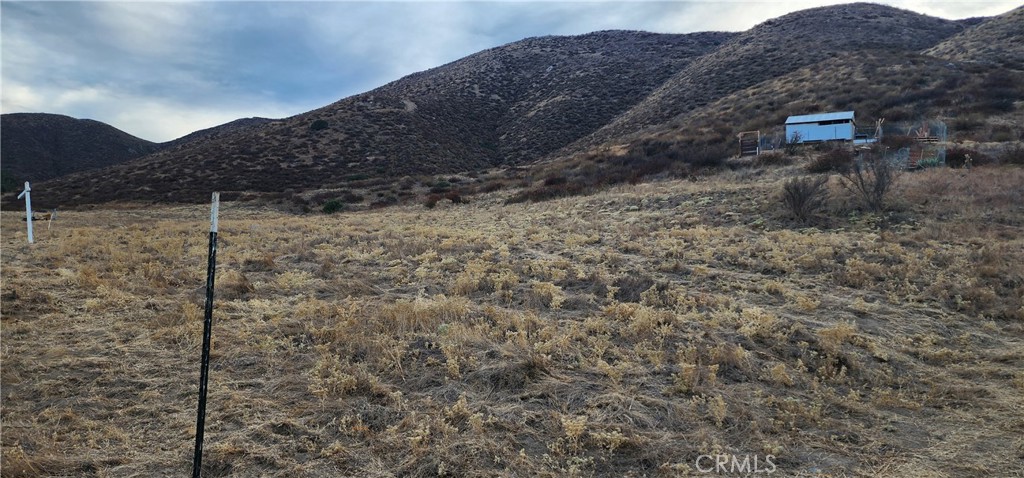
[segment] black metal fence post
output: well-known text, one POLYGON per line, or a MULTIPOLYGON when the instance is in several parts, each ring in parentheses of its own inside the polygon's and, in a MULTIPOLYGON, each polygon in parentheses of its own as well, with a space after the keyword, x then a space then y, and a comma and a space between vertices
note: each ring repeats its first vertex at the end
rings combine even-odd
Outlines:
POLYGON ((213 303, 216 265, 217 239, 219 204, 219 193, 215 191, 212 195, 211 218, 211 226, 209 236, 208 269, 207 276, 203 339, 202 350, 199 394, 196 427, 196 437, 193 464, 193 478, 199 478, 201 474, 202 451, 204 432, 210 350, 211 340, 213 303))

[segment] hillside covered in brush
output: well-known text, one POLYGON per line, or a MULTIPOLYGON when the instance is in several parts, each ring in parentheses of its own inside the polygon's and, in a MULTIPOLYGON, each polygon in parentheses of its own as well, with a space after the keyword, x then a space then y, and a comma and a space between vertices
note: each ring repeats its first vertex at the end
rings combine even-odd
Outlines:
POLYGON ((949 123, 957 139, 1012 141, 1019 139, 1020 103, 1024 96, 1024 73, 1012 67, 1024 41, 1021 8, 994 18, 951 21, 875 4, 848 4, 801 11, 767 21, 743 33, 704 33, 680 35, 609 31, 570 37, 532 38, 494 48, 294 117, 252 125, 195 140, 121 166, 58 180, 47 185, 63 203, 91 203, 118 200, 184 201, 205 200, 211 190, 257 193, 343 188, 355 181, 373 180, 392 183, 404 177, 452 174, 543 163, 550 170, 566 159, 577 166, 580 155, 595 159, 586 167, 597 175, 638 174, 634 159, 667 151, 671 161, 684 160, 697 148, 705 155, 724 155, 739 131, 777 128, 788 115, 837 109, 857 111, 858 120, 940 118, 949 123), (600 158, 619 155, 617 170, 600 158), (646 148, 651 141, 660 141, 668 147, 646 148), (105 186, 111 178, 118 186, 105 186))
POLYGON ((937 57, 957 61, 991 63, 1018 70, 1024 70, 1024 11, 1024 7, 1019 7, 1009 12, 985 21, 926 50, 926 54, 937 57))
POLYGON ((307 189, 355 178, 473 170, 508 164, 521 164, 542 157, 596 130, 633 105, 687 63, 713 50, 733 35, 726 33, 675 35, 615 31, 568 37, 532 38, 479 53, 453 63, 407 77, 377 89, 298 116, 169 149, 131 165, 59 181, 53 185, 65 197, 90 202, 118 199, 186 200, 204 198, 211 189, 234 191, 279 191, 286 188, 307 189), (111 176, 127 187, 106 188, 100 184, 111 176))
POLYGON ((5 192, 9 187, 18 188, 22 181, 41 181, 73 173, 122 163, 140 157, 158 150, 159 145, 136 137, 99 121, 84 119, 77 119, 62 115, 38 113, 14 113, 0 115, 0 148, 5 192))
POLYGON ((196 131, 176 139, 160 144, 162 149, 174 149, 179 148, 191 142, 203 140, 205 141, 216 140, 224 136, 243 130, 250 129, 254 129, 272 122, 276 120, 266 118, 256 117, 238 119, 224 124, 196 131))
POLYGON ((640 103, 603 129, 597 136, 602 138, 615 137, 647 126, 663 124, 672 119, 683 116, 715 100, 799 69, 845 54, 868 51, 916 51, 929 47, 963 29, 957 22, 925 16, 912 12, 875 4, 850 4, 804 10, 765 22, 737 36, 715 51, 686 66, 640 103))

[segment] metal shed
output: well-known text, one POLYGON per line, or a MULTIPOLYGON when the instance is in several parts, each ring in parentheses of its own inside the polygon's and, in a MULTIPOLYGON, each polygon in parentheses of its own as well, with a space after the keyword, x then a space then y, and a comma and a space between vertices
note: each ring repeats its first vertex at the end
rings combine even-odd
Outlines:
POLYGON ((855 139, 856 128, 854 111, 846 111, 794 116, 788 117, 785 124, 787 141, 791 142, 796 135, 797 143, 801 143, 840 140, 845 141, 851 141, 855 139))

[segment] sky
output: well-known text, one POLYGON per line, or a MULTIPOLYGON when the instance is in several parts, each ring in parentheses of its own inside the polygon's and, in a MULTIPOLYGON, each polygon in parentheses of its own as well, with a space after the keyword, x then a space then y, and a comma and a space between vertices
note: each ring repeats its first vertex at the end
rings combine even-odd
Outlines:
MULTIPOLYGON (((662 1, 624 0, 597 2, 579 1, 295 1, 92 2, 12 1, 0 1, 0 109, 3 113, 42 112, 99 120, 146 140, 162 142, 240 118, 256 116, 278 118, 299 114, 378 87, 409 74, 445 64, 476 52, 533 36, 580 34, 599 30, 618 29, 673 33, 705 31, 742 31, 766 20, 805 8, 849 2, 835 1, 662 1)), ((1020 5, 1019 1, 985 0, 981 1, 884 0, 879 2, 929 15, 950 19, 1001 14, 1020 5)))

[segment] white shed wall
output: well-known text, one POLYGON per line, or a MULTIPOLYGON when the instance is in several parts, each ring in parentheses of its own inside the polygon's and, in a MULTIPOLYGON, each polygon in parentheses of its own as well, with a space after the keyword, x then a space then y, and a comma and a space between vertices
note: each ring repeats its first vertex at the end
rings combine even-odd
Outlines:
POLYGON ((838 140, 853 140, 855 133, 855 127, 853 123, 823 125, 819 125, 815 123, 808 123, 804 124, 798 124, 786 125, 786 137, 788 142, 793 136, 794 132, 799 132, 800 138, 800 142, 838 140))

